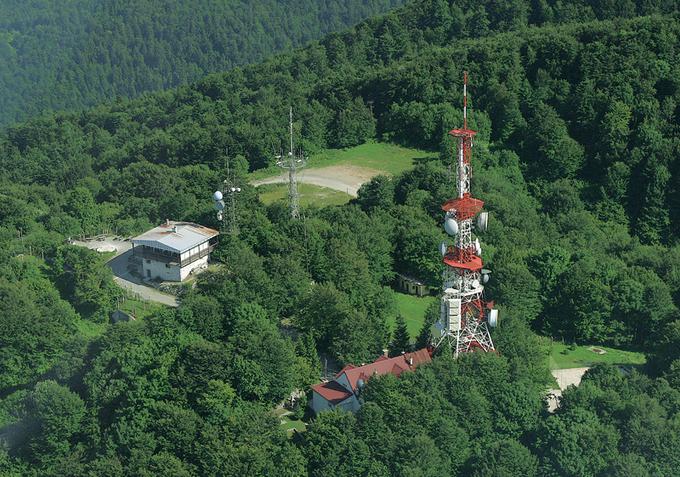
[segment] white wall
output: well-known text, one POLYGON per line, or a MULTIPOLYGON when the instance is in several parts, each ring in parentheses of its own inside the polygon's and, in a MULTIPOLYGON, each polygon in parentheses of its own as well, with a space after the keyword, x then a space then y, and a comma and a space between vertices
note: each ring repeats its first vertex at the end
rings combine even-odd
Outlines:
POLYGON ((197 268, 207 266, 208 260, 208 255, 186 266, 181 269, 181 281, 185 280, 189 275, 191 271, 197 268))
POLYGON ((179 265, 171 265, 166 267, 166 263, 159 262, 154 260, 142 259, 142 263, 143 277, 146 279, 153 279, 158 278, 164 281, 181 281, 180 270, 179 265), (150 273, 146 272, 150 270, 150 273))

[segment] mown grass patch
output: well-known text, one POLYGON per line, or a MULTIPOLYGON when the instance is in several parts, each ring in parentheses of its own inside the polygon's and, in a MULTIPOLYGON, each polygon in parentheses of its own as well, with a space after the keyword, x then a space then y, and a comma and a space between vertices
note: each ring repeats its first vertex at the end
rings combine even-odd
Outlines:
POLYGON ((641 365, 645 363, 646 359, 644 354, 638 352, 619 349, 596 345, 582 345, 573 347, 559 342, 553 342, 549 362, 550 369, 564 369, 582 367, 588 367, 598 363, 606 363, 620 365, 641 365), (604 351, 604 354, 599 354, 593 351, 593 349, 599 349, 604 351))
MULTIPOLYGON (((399 146, 395 144, 373 142, 346 149, 327 149, 311 156, 308 161, 307 168, 317 168, 340 165, 349 165, 373 169, 389 175, 395 175, 412 168, 420 161, 426 161, 437 157, 437 153, 399 146)), ((266 169, 262 169, 249 174, 249 180, 256 180, 280 174, 281 170, 274 166, 266 169)))
MULTIPOLYGON (((431 296, 421 297, 400 293, 395 293, 396 298, 397 310, 405 319, 408 331, 412 341, 417 337, 424 321, 426 311, 430 304, 436 302, 436 297, 431 296)), ((391 332, 394 328, 397 314, 396 314, 389 319, 388 325, 391 332)))
MULTIPOLYGON (((315 205, 321 207, 346 204, 352 198, 349 194, 331 189, 310 184, 298 183, 298 190, 300 197, 300 204, 303 206, 315 205)), ((259 195, 260 199, 263 203, 268 205, 277 201, 283 200, 287 200, 288 188, 288 184, 266 184, 258 187, 259 195)))

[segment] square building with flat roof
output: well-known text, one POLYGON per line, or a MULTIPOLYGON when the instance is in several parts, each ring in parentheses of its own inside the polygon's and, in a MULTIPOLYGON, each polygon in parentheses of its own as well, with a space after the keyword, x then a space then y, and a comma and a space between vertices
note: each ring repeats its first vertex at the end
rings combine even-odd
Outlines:
POLYGON ((180 282, 184 280, 195 270, 205 268, 208 262, 209 255, 216 245, 219 232, 213 229, 189 222, 165 221, 167 222, 146 232, 132 239, 133 249, 133 255, 140 258, 142 262, 142 271, 144 279, 158 279, 162 281, 171 281, 180 282))

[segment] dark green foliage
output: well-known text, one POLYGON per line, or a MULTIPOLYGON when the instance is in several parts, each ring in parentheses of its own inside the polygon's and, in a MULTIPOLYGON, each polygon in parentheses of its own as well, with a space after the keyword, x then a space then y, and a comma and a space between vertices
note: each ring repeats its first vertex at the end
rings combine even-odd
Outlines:
MULTIPOLYGON (((115 98, 139 96, 143 93, 189 83, 209 73, 256 61, 279 51, 303 44, 324 34, 351 26, 365 18, 404 3, 397 0, 298 2, 257 1, 215 2, 207 0, 182 2, 164 0, 99 2, 90 0, 66 1, 38 1, 28 5, 20 1, 12 0, 0 6, 0 101, 2 112, 0 124, 7 124, 47 110, 77 109, 115 98)), ((157 147, 170 149, 177 144, 157 138, 157 147)))
MULTIPOLYGON (((678 164, 677 111, 680 89, 676 51, 680 35, 674 2, 457 2, 421 0, 293 53, 201 80, 194 85, 83 111, 47 116, 8 128, 0 138, 0 416, 11 453, 0 453, 0 473, 11 475, 144 475, 237 476, 364 475, 368 476, 457 475, 673 475, 678 467, 680 249, 677 243, 678 164), (444 139, 447 129, 460 125, 458 76, 464 67, 471 71, 471 126, 479 130, 473 156, 474 190, 491 213, 489 230, 481 235, 484 262, 493 272, 486 291, 501 310, 501 326, 492 332, 499 354, 470 354, 455 361, 442 349, 432 364, 400 377, 372 378, 360 394, 364 405, 355 416, 333 412, 310 421, 306 433, 289 441, 271 407, 320 378, 319 352, 342 364, 374 361, 390 339, 385 319, 397 313, 391 284, 397 272, 440 284, 442 228, 440 204, 453 195, 452 141, 444 139), (102 319, 117 297, 109 274, 95 253, 64 245, 65 237, 108 230, 128 236, 170 217, 216 226, 209 195, 224 178, 227 148, 243 189, 238 204, 239 236, 223 236, 213 258, 221 264, 198 278, 179 306, 131 323, 95 327, 79 319, 102 319), (296 105, 295 126, 305 151, 360 143, 373 137, 442 151, 439 159, 421 160, 407 173, 364 184, 355 203, 322 209, 305 207, 302 220, 292 221, 283 205, 263 206, 244 173, 267 165, 285 132, 288 101, 296 105), (542 402, 550 380, 548 368, 549 341, 531 330, 566 340, 636 346, 649 353, 649 377, 604 366, 591 369, 578 389, 566 389, 560 410, 548 416, 542 402), (652 13, 659 16, 598 21, 652 13)), ((439 309, 430 308, 416 345, 425 346, 439 309)), ((149 20, 149 52, 155 45, 149 20)), ((114 3, 128 16, 131 6, 114 3)), ((147 25, 143 16, 129 24, 147 25)))
POLYGON ((389 352, 390 356, 396 356, 411 350, 410 338, 404 317, 400 314, 396 318, 395 328, 392 335, 392 340, 389 345, 389 352))

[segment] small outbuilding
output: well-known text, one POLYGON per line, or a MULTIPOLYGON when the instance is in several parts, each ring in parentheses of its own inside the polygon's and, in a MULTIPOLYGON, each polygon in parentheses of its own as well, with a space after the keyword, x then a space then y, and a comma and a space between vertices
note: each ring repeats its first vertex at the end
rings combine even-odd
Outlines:
POLYGON ((420 297, 430 295, 430 290, 429 286, 419 280, 415 279, 415 278, 400 274, 398 274, 396 279, 396 283, 398 290, 404 293, 418 296, 420 297))
POLYGON ((210 254, 216 245, 219 232, 213 229, 189 222, 169 221, 132 239, 132 254, 142 260, 142 274, 145 279, 155 279, 180 282, 186 279, 192 271, 206 267, 210 254))

